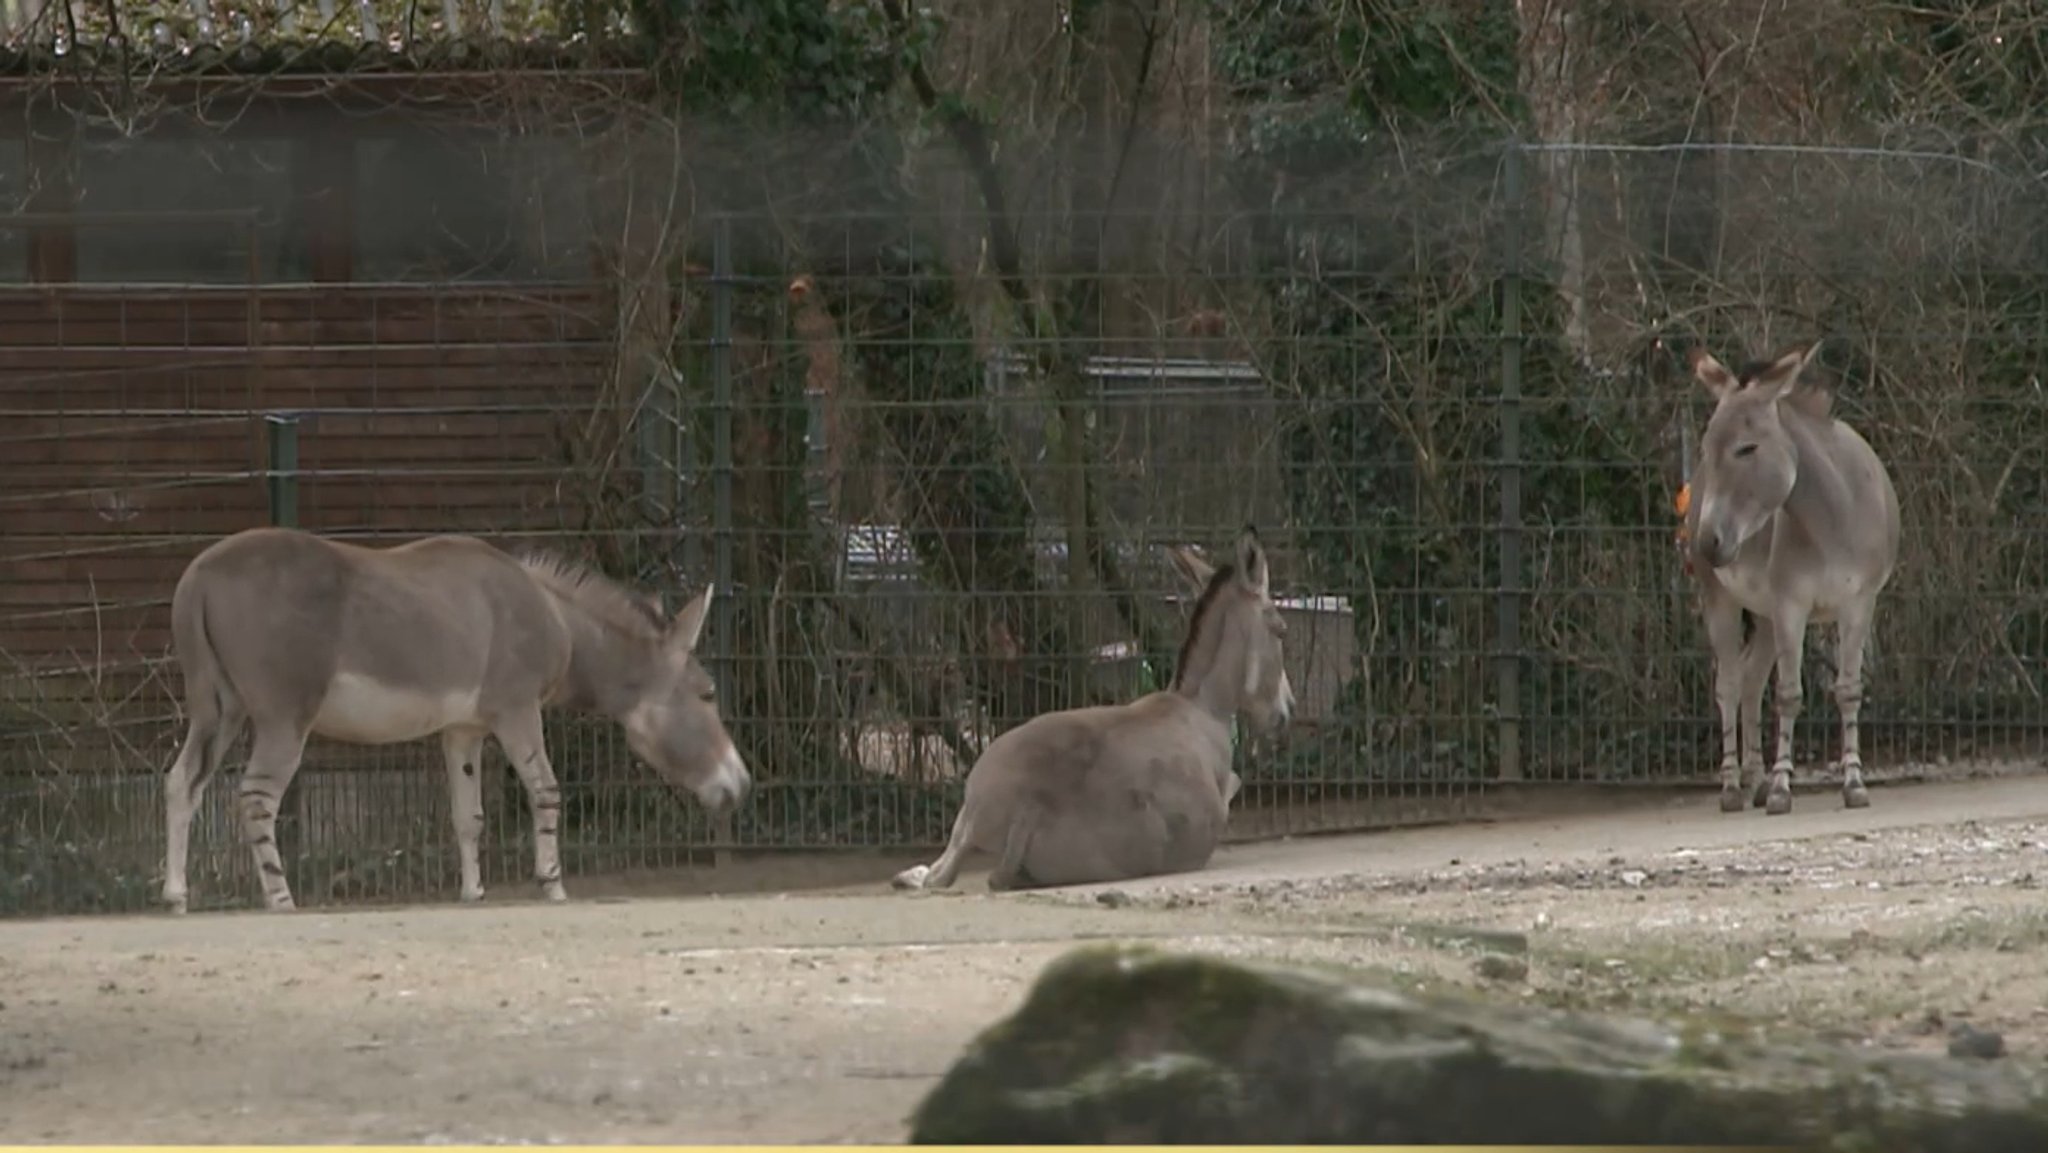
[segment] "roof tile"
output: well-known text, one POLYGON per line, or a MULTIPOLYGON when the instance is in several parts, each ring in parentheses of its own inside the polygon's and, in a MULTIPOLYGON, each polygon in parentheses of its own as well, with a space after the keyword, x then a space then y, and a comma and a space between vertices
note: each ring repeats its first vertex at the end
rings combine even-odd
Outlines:
MULTIPOLYGON (((339 45, 354 47, 380 45, 397 55, 427 52, 456 43, 562 44, 589 40, 587 31, 570 31, 562 17, 562 7, 551 0, 244 0, 238 4, 205 0, 119 0, 111 6, 99 0, 70 0, 67 14, 65 0, 0 0, 0 36, 15 53, 40 48, 62 57, 81 47, 106 53, 126 47, 152 57, 249 52, 262 56, 276 49, 339 45)), ((634 33, 626 3, 612 0, 600 5, 599 40, 624 40, 634 33)))

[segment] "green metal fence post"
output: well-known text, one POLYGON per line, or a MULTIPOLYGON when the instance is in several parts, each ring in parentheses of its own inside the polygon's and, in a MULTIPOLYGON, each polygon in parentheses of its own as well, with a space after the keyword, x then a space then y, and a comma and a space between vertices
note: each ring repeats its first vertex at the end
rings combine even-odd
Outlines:
MULTIPOLYGON (((276 527, 299 528, 299 438, 301 414, 289 412, 272 412, 265 415, 268 464, 266 483, 269 524, 276 527)), ((280 857, 287 862, 293 859, 292 850, 309 826, 305 772, 300 772, 288 786, 286 796, 280 799, 277 835, 280 857)))
POLYGON ((1521 456, 1522 368, 1523 172, 1524 150, 1519 140, 1510 142, 1504 158, 1503 185, 1504 211, 1499 414, 1500 520, 1498 528, 1499 582, 1497 597, 1496 671, 1499 738, 1498 780, 1523 780, 1521 680, 1521 603, 1522 465, 1521 456))
MULTIPOLYGON (((718 591, 711 607, 714 636, 713 660, 717 672, 730 679, 734 657, 735 592, 734 586, 733 439, 733 338, 734 276, 732 264, 732 223, 728 217, 718 220, 713 237, 711 292, 712 299, 711 368, 713 388, 713 522, 714 578, 718 591)), ((716 820, 714 860, 719 866, 727 863, 734 832, 730 813, 716 820)))
POLYGON ((299 459, 299 441, 300 415, 295 413, 270 413, 265 416, 268 447, 268 470, 266 476, 268 499, 269 524, 280 527, 298 527, 299 459))

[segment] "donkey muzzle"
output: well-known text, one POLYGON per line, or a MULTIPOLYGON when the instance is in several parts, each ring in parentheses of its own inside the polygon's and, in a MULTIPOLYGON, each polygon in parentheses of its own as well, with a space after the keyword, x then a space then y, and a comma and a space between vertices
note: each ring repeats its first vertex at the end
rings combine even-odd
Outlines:
POLYGON ((700 803, 713 813, 724 813, 740 807, 751 794, 753 785, 751 775, 736 748, 729 746, 712 776, 697 792, 700 803))
POLYGON ((1702 525, 1692 537, 1691 546, 1691 557, 1696 567, 1715 569, 1724 568, 1733 561, 1736 550, 1713 528, 1702 525))

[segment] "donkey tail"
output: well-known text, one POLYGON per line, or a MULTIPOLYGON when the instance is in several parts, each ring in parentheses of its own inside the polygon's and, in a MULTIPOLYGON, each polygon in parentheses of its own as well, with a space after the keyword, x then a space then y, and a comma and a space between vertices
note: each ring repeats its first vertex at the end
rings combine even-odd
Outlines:
POLYGON ((892 887, 900 890, 943 889, 951 886, 967 853, 971 850, 975 835, 974 826, 977 807, 971 800, 964 804, 956 817, 945 849, 931 865, 916 865, 902 871, 892 878, 892 887))
POLYGON ((1030 874, 1026 864, 1031 842, 1038 829, 1038 812, 1034 806, 1024 805, 1010 819, 999 860, 989 874, 988 885, 992 892, 998 892, 1036 888, 1041 886, 1030 874))
POLYGON ((188 568, 173 590, 171 627, 173 655, 183 672, 185 708, 191 732, 205 736, 208 749, 205 764, 216 765, 237 732, 242 708, 209 630, 206 589, 195 580, 196 565, 188 568))
POLYGON ((1754 640, 1760 619, 1746 608, 1741 610, 1740 617, 1742 628, 1742 642, 1741 649, 1744 655, 1748 653, 1754 640))

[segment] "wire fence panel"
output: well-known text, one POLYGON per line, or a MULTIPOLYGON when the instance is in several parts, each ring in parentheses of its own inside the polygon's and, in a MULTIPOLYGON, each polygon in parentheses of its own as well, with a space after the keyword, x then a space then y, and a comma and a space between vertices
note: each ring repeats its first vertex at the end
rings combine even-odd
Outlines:
MULTIPOLYGON (((1525 151, 1524 264, 1541 282, 1520 343, 1528 628, 1522 692, 1530 720, 1529 771, 1541 777, 1688 778, 1713 767, 1720 755, 1711 666, 1692 584, 1673 549, 1673 494, 1687 478, 1712 403, 1683 365, 1689 348, 1705 348, 1732 365, 1824 339, 1812 376, 1832 390, 1834 407, 1885 459, 1901 498, 1904 536, 1899 567, 1881 598, 1866 667, 1861 752, 1884 775, 1928 771, 1955 761, 2035 770, 2042 750, 2041 424, 2048 406, 2039 386, 2044 331, 2043 218, 2038 180, 1965 157, 1858 148, 1586 146, 1525 151)), ((1794 753, 1802 770, 1835 772, 1840 749, 1832 626, 1810 630, 1794 753)))
MULTIPOLYGON (((564 481, 563 431, 590 421, 590 407, 563 404, 602 372, 610 349, 597 316, 603 298, 586 287, 565 290, 277 289, 72 289, 0 302, 0 315, 12 315, 0 450, 9 462, 0 507, 7 559, 0 648, 6 655, 4 772, 11 840, 22 856, 5 908, 134 907, 152 898, 162 854, 160 777, 181 740, 178 674, 168 657, 168 601, 183 565, 214 539, 257 524, 295 524, 344 539, 386 544, 434 531, 476 532, 510 546, 588 530, 589 494, 564 481)), ((313 742, 281 825, 299 887, 318 896, 394 896, 441 889, 447 823, 437 751, 423 747, 364 748, 313 742)), ((203 894, 244 892, 249 864, 232 821, 233 780, 215 783, 195 832, 194 873, 203 894)), ((609 770, 624 754, 568 725, 552 734, 571 766, 609 770)), ((580 779, 601 792, 611 778, 586 772, 580 779)))
MULTIPOLYGON (((1240 526, 1254 523, 1271 549, 1297 715, 1284 734, 1240 733, 1235 837, 1356 828, 1459 815, 1504 782, 1710 782, 1721 752, 1696 586, 1674 546, 1674 506, 1708 410, 1682 355, 1703 346, 1731 364, 1826 337, 1815 373, 1891 467, 1905 511, 1905 554, 1879 609, 1862 731, 1873 776, 1955 759, 2038 764, 2048 588, 2042 569, 2044 234, 2036 182, 1945 157, 1849 150, 1507 147, 1418 152, 1248 211, 1189 210, 1175 217, 1014 213, 996 246, 979 211, 721 212, 677 224, 668 270, 646 282, 170 288, 64 286, 0 297, 0 634, 1 912, 140 908, 154 900, 163 849, 159 779, 182 734, 166 607, 183 564, 222 534, 269 522, 380 544, 443 531, 559 550, 677 605, 710 582, 721 590, 701 650, 758 787, 747 807, 715 822, 633 760, 612 722, 555 712, 547 736, 564 792, 563 854, 572 876, 713 861, 733 849, 925 849, 943 842, 972 761, 1000 733, 1048 709, 1122 701, 1170 684, 1193 598, 1169 551, 1193 547, 1220 561, 1240 526)), ((314 740, 279 829, 302 902, 453 898, 456 872, 437 746, 357 748, 314 740)), ((234 757, 196 822, 192 890, 199 903, 245 905, 255 883, 232 816, 234 757)), ((486 883, 526 886, 531 818, 502 764, 487 775, 486 883)), ((1795 750, 1804 775, 1827 773, 1838 750, 1831 639, 1811 640, 1795 750)))

